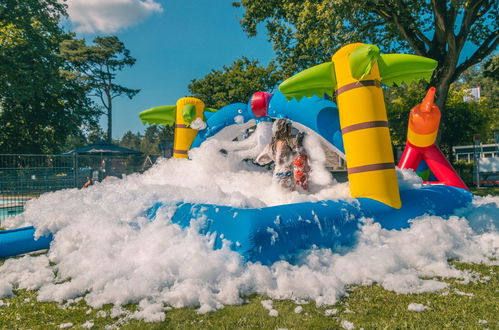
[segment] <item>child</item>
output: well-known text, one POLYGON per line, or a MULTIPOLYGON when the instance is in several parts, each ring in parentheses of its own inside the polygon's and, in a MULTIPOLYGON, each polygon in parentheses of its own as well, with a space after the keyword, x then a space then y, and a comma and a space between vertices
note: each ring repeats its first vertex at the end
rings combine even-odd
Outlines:
POLYGON ((270 143, 256 159, 256 162, 261 165, 267 164, 274 160, 274 171, 273 175, 274 179, 280 186, 289 190, 294 190, 295 182, 293 175, 293 143, 291 135, 291 129, 292 127, 291 122, 285 119, 279 119, 274 122, 272 129, 273 131, 273 135, 270 143))
POLYGON ((309 173, 311 169, 309 165, 308 156, 305 149, 303 145, 303 141, 305 133, 301 132, 297 134, 296 141, 295 151, 296 155, 295 159, 293 161, 293 170, 295 185, 300 187, 307 192, 309 189, 308 179, 309 173))

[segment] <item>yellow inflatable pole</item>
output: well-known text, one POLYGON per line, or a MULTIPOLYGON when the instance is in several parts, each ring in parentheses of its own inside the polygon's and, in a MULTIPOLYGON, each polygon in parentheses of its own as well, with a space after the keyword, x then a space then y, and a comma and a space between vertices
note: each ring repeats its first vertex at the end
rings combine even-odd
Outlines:
POLYGON ((167 126, 174 126, 174 146, 173 157, 178 158, 188 158, 188 152, 197 134, 198 130, 194 129, 190 126, 192 122, 198 118, 204 119, 203 111, 215 112, 215 109, 205 109, 205 103, 199 99, 192 97, 185 97, 177 100, 176 105, 167 105, 159 106, 142 111, 139 115, 143 123, 164 125, 167 126))
POLYGON ((184 118, 188 112, 191 113, 195 113, 193 120, 199 118, 203 119, 203 113, 205 106, 204 102, 202 100, 192 97, 184 97, 176 101, 176 120, 174 126, 174 143, 173 158, 188 158, 188 152, 197 134, 198 130, 191 128, 184 118))
POLYGON ((378 46, 356 43, 345 46, 332 56, 332 61, 320 64, 300 72, 284 81, 278 88, 288 99, 327 94, 333 96, 331 91, 336 91, 340 122, 342 132, 352 197, 367 197, 395 208, 400 208, 401 204, 387 119, 381 84, 389 85, 406 83, 423 78, 429 79, 437 65, 436 61, 420 56, 405 54, 380 54, 378 46))
POLYGON ((373 63, 370 72, 363 76, 360 80, 353 77, 351 72, 350 57, 353 51, 364 44, 357 43, 345 46, 333 55, 332 60, 334 64, 337 87, 336 91, 340 122, 343 138, 350 189, 352 197, 367 197, 381 202, 395 208, 401 208, 401 203, 387 118, 386 110, 381 85, 381 81, 377 62, 373 63))

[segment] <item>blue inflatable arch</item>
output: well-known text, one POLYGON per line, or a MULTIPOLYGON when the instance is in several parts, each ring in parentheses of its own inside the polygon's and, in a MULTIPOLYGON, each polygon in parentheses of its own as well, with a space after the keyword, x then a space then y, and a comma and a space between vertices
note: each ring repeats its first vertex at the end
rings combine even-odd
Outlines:
POLYGON ((344 159, 344 150, 338 115, 338 110, 336 106, 332 101, 315 96, 308 98, 302 98, 299 102, 295 99, 288 102, 282 93, 278 92, 272 96, 269 104, 267 116, 258 118, 253 114, 250 105, 242 103, 235 103, 224 107, 215 113, 209 115, 206 122, 207 126, 204 130, 200 131, 192 144, 191 148, 199 147, 203 142, 212 137, 220 135, 223 139, 232 140, 241 135, 244 131, 253 126, 259 121, 264 120, 270 120, 273 118, 285 118, 290 120, 296 128, 300 130, 316 136, 322 141, 325 147, 330 149, 339 155, 344 159))

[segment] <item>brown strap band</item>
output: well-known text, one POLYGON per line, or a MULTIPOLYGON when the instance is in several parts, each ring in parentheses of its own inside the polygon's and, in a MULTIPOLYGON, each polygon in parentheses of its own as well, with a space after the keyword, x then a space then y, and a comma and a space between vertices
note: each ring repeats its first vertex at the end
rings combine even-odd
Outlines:
POLYGON ((353 174, 371 171, 381 170, 388 169, 395 169, 395 164, 392 162, 388 163, 385 163, 373 164, 361 166, 356 167, 348 168, 348 174, 353 174))
POLYGON ((352 125, 346 127, 341 130, 342 134, 345 134, 350 132, 369 128, 382 127, 388 127, 388 122, 386 121, 367 121, 369 122, 365 122, 352 125))
POLYGON ((183 124, 175 124, 174 127, 177 128, 189 128, 189 127, 183 124))
POLYGON ((174 151, 172 152, 179 154, 186 154, 184 155, 188 154, 188 151, 186 150, 180 150, 174 149, 174 151))
POLYGON ((374 86, 377 87, 381 87, 381 82, 378 80, 362 80, 360 81, 354 82, 343 86, 337 89, 337 96, 343 93, 353 89, 364 87, 374 86))

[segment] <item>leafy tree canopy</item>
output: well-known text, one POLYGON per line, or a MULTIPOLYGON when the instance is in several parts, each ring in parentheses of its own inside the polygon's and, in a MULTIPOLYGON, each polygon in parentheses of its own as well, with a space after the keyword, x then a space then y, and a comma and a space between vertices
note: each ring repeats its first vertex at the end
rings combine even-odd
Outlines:
POLYGON ((123 136, 119 142, 119 145, 128 148, 144 152, 146 154, 161 154, 160 146, 165 149, 173 145, 173 127, 169 126, 164 126, 152 125, 147 127, 144 135, 127 131, 123 136))
POLYGON ((391 52, 410 52, 437 60, 439 64, 434 73, 431 84, 437 87, 437 104, 443 108, 449 87, 466 69, 481 61, 497 47, 499 30, 497 0, 339 0, 242 0, 233 4, 237 6, 244 6, 245 12, 241 24, 248 35, 255 35, 260 23, 264 23, 271 41, 277 54, 277 60, 287 77, 310 66, 329 60, 331 55, 343 45, 353 42, 363 42, 379 45, 384 53, 391 52), (476 46, 475 52, 460 64, 459 57, 466 43, 470 43, 476 46))
POLYGON ((98 97, 107 113, 108 121, 107 138, 110 143, 112 140, 112 121, 113 99, 122 95, 124 95, 131 99, 141 90, 133 89, 117 84, 115 80, 117 73, 126 67, 130 67, 134 65, 137 60, 130 55, 130 52, 120 40, 115 36, 107 36, 94 38, 94 45, 87 45, 84 40, 74 39, 64 40, 61 44, 60 55, 72 63, 72 68, 80 79, 85 82, 88 89, 91 90, 94 96, 98 97))
POLYGON ((82 128, 95 126, 98 114, 81 83, 61 71, 69 69, 68 64, 64 59, 58 56, 60 42, 70 38, 59 26, 59 20, 65 16, 65 6, 56 0, 0 0, 0 128, 0 153, 50 153, 60 151, 69 136, 79 134, 82 128))
POLYGON ((229 104, 239 102, 248 102, 252 94, 258 91, 272 91, 281 77, 276 70, 276 66, 272 63, 265 67, 259 65, 258 61, 244 57, 235 61, 229 66, 225 66, 220 70, 213 70, 200 80, 195 79, 189 84, 188 88, 192 96, 196 97, 204 101, 207 107, 218 109, 229 104))

